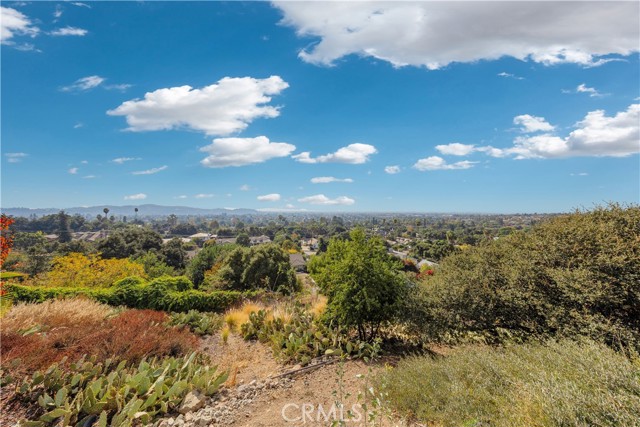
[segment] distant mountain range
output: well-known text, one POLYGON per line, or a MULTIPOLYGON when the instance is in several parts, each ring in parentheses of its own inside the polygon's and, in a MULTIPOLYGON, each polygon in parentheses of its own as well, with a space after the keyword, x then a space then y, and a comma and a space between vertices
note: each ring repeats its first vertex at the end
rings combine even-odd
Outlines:
POLYGON ((104 214, 104 208, 109 209, 109 216, 127 216, 132 218, 136 215, 135 208, 138 208, 137 216, 167 216, 173 214, 180 216, 211 216, 228 214, 231 215, 247 215, 260 214, 258 210, 240 208, 236 209, 217 208, 211 209, 200 208, 181 206, 164 206, 152 204, 145 204, 143 205, 130 205, 122 206, 106 205, 86 207, 58 208, 2 208, 2 212, 8 215, 18 217, 28 217, 34 214, 40 216, 58 213, 61 209, 72 215, 76 214, 94 216, 104 214))

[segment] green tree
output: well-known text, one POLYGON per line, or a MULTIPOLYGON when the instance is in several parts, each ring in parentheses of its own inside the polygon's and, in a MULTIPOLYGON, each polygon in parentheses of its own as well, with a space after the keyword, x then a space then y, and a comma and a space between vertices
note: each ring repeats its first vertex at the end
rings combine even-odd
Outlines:
POLYGON ((244 247, 249 247, 251 244, 250 237, 245 233, 241 233, 237 236, 236 240, 236 244, 237 244, 244 247))
POLYGON ((388 254, 381 239, 376 237, 367 238, 362 229, 355 229, 350 234, 350 240, 332 239, 325 253, 313 258, 308 265, 310 273, 328 298, 327 315, 341 326, 356 330, 360 339, 371 341, 378 336, 381 326, 397 317, 402 299, 407 289, 407 283, 398 270, 398 264, 388 254))
POLYGON ((228 244, 224 245, 219 245, 213 244, 211 245, 205 245, 187 265, 187 275, 196 287, 201 286, 205 278, 205 272, 209 270, 227 254, 237 248, 237 246, 228 244))
POLYGON ((72 234, 70 226, 70 216, 63 211, 60 211, 57 216, 58 224, 58 240, 60 243, 64 243, 68 242, 72 240, 72 234))
POLYGON ((185 268, 186 259, 187 255, 182 243, 181 239, 175 238, 164 244, 161 250, 161 254, 163 255, 164 261, 166 264, 176 269, 181 270, 185 268))

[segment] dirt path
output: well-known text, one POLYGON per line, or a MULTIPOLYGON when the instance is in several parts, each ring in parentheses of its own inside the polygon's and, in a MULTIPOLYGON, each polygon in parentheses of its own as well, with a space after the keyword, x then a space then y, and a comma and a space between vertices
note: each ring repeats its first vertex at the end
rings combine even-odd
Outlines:
MULTIPOLYGON (((223 392, 197 412, 186 417, 177 421, 176 425, 226 425, 236 427, 271 427, 326 426, 341 418, 338 402, 344 403, 343 418, 348 426, 364 426, 364 410, 357 396, 366 390, 368 381, 384 367, 384 362, 369 364, 359 361, 334 362, 309 371, 283 377, 276 377, 281 373, 295 370, 296 366, 279 364, 273 357, 270 349, 257 342, 248 342, 232 333, 224 344, 219 335, 208 337, 203 342, 202 349, 210 355, 213 361, 223 369, 229 369, 232 373, 223 392), (346 412, 349 408, 353 410, 353 416, 350 420, 346 412)), ((381 425, 389 426, 402 424, 384 419, 381 425)))

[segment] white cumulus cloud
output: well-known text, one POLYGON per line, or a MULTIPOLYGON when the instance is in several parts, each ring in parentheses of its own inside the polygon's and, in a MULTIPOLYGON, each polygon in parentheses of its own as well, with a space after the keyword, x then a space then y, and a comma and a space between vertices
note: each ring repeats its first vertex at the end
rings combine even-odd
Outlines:
POLYGON ((80 168, 74 167, 73 167, 68 170, 69 175, 70 174, 77 174, 79 169, 80 168))
POLYGON ((165 88, 146 93, 143 99, 136 99, 124 102, 116 108, 107 112, 111 116, 125 116, 130 131, 152 131, 176 129, 189 129, 203 132, 209 135, 224 136, 244 130, 256 118, 271 118, 279 116, 279 108, 268 104, 271 100, 271 96, 277 95, 289 86, 280 76, 272 76, 265 79, 257 79, 248 77, 238 78, 225 77, 214 84, 197 89, 187 85, 178 87, 165 88))
POLYGON ((265 136, 260 136, 253 138, 218 138, 214 139, 212 144, 202 147, 200 151, 210 154, 200 162, 203 166, 214 168, 219 168, 233 166, 241 166, 264 162, 270 159, 289 156, 296 148, 294 145, 280 142, 272 142, 265 136))
POLYGON ((355 164, 361 164, 367 162, 370 156, 377 153, 377 149, 372 145, 360 143, 355 143, 339 149, 336 152, 312 158, 310 152, 304 152, 291 156, 299 162, 312 164, 315 163, 330 163, 328 162, 355 164))
POLYGON ((401 170, 400 166, 396 165, 389 165, 391 166, 386 166, 384 169, 385 173, 390 174, 395 174, 400 173, 401 170))
POLYGON ((258 196, 256 200, 261 201, 273 202, 278 201, 281 199, 281 195, 277 193, 271 193, 273 194, 269 194, 258 196))
POLYGON ((147 198, 147 195, 143 193, 139 193, 137 194, 129 195, 124 197, 124 200, 143 200, 147 198))
POLYGON ((353 205, 355 202, 355 200, 351 198, 345 196, 341 196, 334 199, 329 198, 323 194, 319 194, 298 199, 299 202, 303 203, 307 203, 317 205, 353 205))
POLYGON ((494 60, 507 56, 549 65, 563 63, 572 63, 588 66, 600 65, 612 59, 604 56, 613 54, 626 56, 639 50, 640 29, 637 19, 640 11, 639 2, 385 2, 369 1, 347 2, 302 2, 278 1, 274 4, 284 13, 283 23, 294 28, 300 37, 316 37, 320 39, 299 53, 300 59, 314 64, 333 65, 337 59, 353 54, 387 61, 397 67, 409 65, 438 69, 454 62, 468 63, 483 60, 494 60))
POLYGON ((342 179, 334 177, 328 176, 329 177, 326 176, 322 177, 315 177, 310 180, 313 184, 328 183, 338 182, 345 183, 352 183, 355 181, 354 180, 350 178, 346 178, 342 179))
POLYGON ((447 155, 464 156, 469 154, 473 152, 475 148, 475 145, 456 143, 452 143, 444 145, 438 145, 434 148, 442 154, 447 155))
POLYGON ((543 118, 526 114, 517 116, 513 119, 513 123, 522 127, 522 132, 528 133, 539 132, 552 131, 556 128, 550 124, 543 118))
POLYGON ((452 163, 447 163, 443 158, 436 156, 431 156, 431 157, 420 159, 414 164, 414 168, 420 171, 447 170, 459 170, 472 168, 476 162, 467 161, 463 161, 452 163))
POLYGON ((566 138, 551 133, 547 133, 531 136, 524 136, 516 138, 513 147, 501 150, 502 155, 514 155, 517 159, 534 158, 560 158, 582 156, 600 156, 623 157, 640 152, 640 104, 632 104, 626 110, 617 113, 613 116, 607 116, 603 109, 590 112, 580 121, 574 125, 575 129, 566 138))
POLYGON ((132 175, 148 175, 155 174, 162 171, 166 170, 168 167, 167 165, 163 165, 163 166, 141 171, 136 171, 132 172, 132 175))
POLYGON ((195 195, 194 198, 198 199, 211 198, 212 198, 216 195, 212 194, 200 193, 195 195))

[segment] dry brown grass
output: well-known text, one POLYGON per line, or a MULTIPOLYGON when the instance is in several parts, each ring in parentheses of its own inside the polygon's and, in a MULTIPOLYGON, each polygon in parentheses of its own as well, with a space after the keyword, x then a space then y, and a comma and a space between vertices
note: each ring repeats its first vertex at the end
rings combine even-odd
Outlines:
POLYGON ((315 302, 310 306, 309 312, 317 318, 318 317, 322 315, 326 309, 328 300, 327 297, 326 297, 322 295, 318 295, 315 302))
POLYGON ((249 317, 251 313, 256 312, 264 308, 264 307, 255 303, 250 302, 246 302, 243 306, 238 309, 234 309, 229 311, 225 314, 224 319, 225 323, 231 331, 240 332, 242 324, 249 322, 249 317))
POLYGON ((15 332, 28 330, 36 326, 41 326, 49 328, 59 328, 77 324, 98 325, 115 312, 112 308, 89 299, 79 298, 74 299, 52 300, 39 304, 18 303, 11 308, 0 321, 3 331, 11 331, 15 332))

